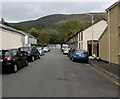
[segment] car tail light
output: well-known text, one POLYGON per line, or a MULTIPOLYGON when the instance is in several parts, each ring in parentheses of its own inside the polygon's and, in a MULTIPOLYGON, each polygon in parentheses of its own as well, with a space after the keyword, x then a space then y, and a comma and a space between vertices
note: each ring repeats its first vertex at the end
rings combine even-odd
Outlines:
POLYGON ((28 51, 28 54, 31 54, 31 51, 28 51))
POLYGON ((9 56, 7 58, 7 62, 11 62, 12 58, 13 57, 9 56))

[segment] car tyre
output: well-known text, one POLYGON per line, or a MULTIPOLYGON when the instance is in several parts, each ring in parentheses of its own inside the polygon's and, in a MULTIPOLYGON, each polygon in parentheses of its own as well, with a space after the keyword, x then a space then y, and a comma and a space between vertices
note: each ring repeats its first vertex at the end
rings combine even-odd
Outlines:
POLYGON ((72 62, 74 62, 74 58, 72 56, 72 62))
POLYGON ((31 59, 32 61, 33 63, 35 61, 35 57, 33 55, 31 59))
POLYGON ((42 55, 38 55, 38 59, 40 59, 40 56, 42 55))
POLYGON ((19 65, 15 64, 13 66, 13 73, 16 73, 18 70, 18 66, 19 65))
POLYGON ((29 61, 25 60, 25 66, 28 66, 28 62, 29 61))

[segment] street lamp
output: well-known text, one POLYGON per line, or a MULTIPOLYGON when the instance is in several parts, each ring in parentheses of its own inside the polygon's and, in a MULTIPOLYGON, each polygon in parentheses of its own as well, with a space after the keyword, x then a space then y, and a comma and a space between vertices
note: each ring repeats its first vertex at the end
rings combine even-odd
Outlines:
POLYGON ((84 14, 90 16, 91 16, 92 29, 92 57, 93 55, 93 22, 94 24, 93 15, 91 14, 84 14))

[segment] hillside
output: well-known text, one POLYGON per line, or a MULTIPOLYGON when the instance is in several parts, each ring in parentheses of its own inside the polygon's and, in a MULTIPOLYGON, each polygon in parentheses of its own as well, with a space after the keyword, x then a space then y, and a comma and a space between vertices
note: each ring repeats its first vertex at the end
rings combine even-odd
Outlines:
MULTIPOLYGON (((48 29, 55 28, 57 24, 62 23, 60 22, 64 22, 68 20, 73 19, 85 21, 85 23, 89 23, 89 24, 91 23, 91 19, 90 16, 83 14, 73 14, 69 15, 59 14, 53 14, 55 15, 51 15, 40 18, 36 20, 27 21, 18 23, 8 23, 12 26, 17 25, 27 29, 28 30, 29 30, 34 27, 34 28, 41 29, 48 29)), ((106 13, 102 12, 104 13, 92 13, 92 14, 94 18, 95 23, 96 22, 102 19, 106 19, 106 15, 107 17, 106 13)))
MULTIPOLYGON (((34 36, 38 39, 38 43, 40 46, 44 46, 48 44, 61 44, 66 43, 66 42, 71 36, 85 28, 91 25, 91 17, 89 15, 83 14, 73 14, 69 15, 61 14, 53 14, 55 15, 51 15, 40 18, 36 20, 27 21, 18 23, 6 23, 16 29, 21 30, 27 32, 34 36)), ((103 19, 106 20, 107 16, 108 15, 104 12, 102 13, 86 13, 88 14, 92 14, 94 18, 94 23, 95 23, 103 19)))

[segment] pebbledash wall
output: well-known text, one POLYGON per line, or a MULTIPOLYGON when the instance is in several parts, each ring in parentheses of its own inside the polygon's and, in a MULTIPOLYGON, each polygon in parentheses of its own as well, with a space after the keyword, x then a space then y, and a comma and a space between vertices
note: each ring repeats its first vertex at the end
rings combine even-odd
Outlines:
POLYGON ((106 9, 108 17, 108 28, 103 33, 99 39, 99 46, 100 58, 103 60, 108 61, 112 63, 119 64, 120 66, 120 2, 117 2, 115 3, 107 9, 106 9))
POLYGON ((1 30, 2 32, 0 34, 2 34, 2 44, 1 49, 8 49, 13 48, 22 47, 22 35, 14 32, 3 29, 1 30))
POLYGON ((23 32, 7 26, 0 24, 0 50, 3 49, 8 49, 22 47, 27 46, 31 46, 31 44, 37 44, 37 39, 33 36, 29 34, 23 32))

